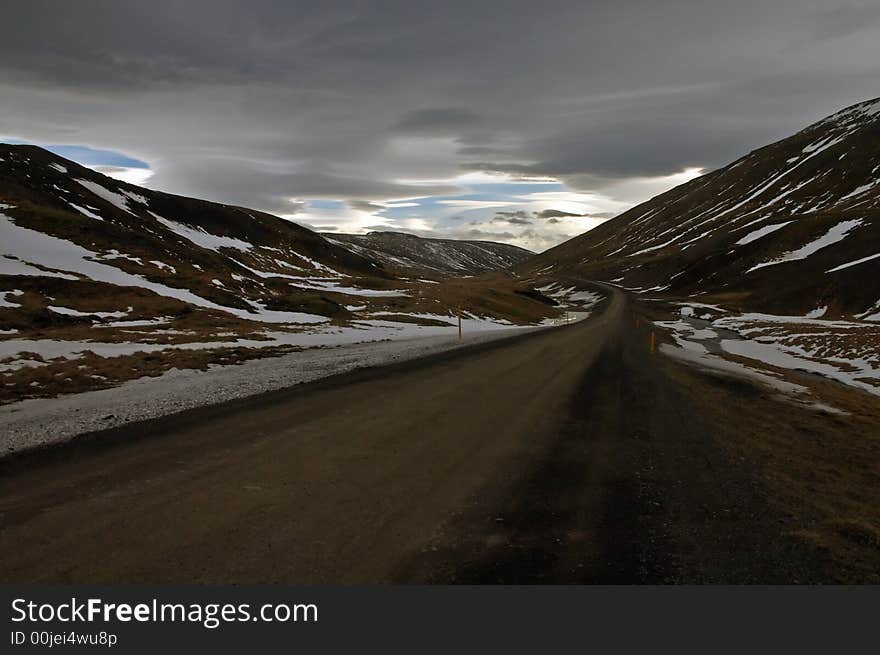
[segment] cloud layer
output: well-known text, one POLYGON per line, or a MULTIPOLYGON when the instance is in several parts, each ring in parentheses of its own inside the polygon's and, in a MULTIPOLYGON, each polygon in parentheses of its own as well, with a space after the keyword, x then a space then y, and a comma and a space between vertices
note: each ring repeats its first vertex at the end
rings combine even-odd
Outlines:
POLYGON ((851 103, 880 94, 880 10, 875 3, 798 0, 722 2, 652 1, 482 2, 244 2, 192 0, 185 3, 158 0, 150 3, 14 3, 3 11, 9 29, 0 42, 0 134, 41 143, 62 143, 110 149, 151 164, 151 187, 297 216, 312 224, 355 230, 377 225, 445 235, 488 233, 535 248, 545 247, 700 170, 715 167, 851 103), (579 194, 579 199, 526 197, 517 186, 523 177, 560 183, 552 192, 579 194), (501 173, 492 192, 472 184, 486 170, 501 173), (526 212, 498 229, 497 211, 526 212), (572 214, 537 218, 534 213, 549 210, 572 214), (319 199, 343 201, 333 208, 310 202, 319 199), (433 196, 460 203, 424 202, 433 196))

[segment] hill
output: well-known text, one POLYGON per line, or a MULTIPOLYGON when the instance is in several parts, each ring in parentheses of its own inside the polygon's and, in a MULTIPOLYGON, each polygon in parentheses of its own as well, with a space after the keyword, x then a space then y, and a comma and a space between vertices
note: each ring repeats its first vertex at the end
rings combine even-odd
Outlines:
MULTIPOLYGON (((0 145, 0 381, 0 402, 111 385, 128 378, 159 374, 172 367, 199 368, 310 347, 429 334, 456 335, 456 311, 461 306, 467 332, 537 324, 561 311, 507 273, 456 279, 418 259, 410 247, 406 268, 391 260, 387 250, 357 248, 264 212, 173 195, 120 182, 34 146, 0 145)), ((445 241, 426 245, 436 260, 477 272, 508 262, 500 254, 493 260, 490 252, 513 252, 517 249, 491 244, 485 248, 445 241), (483 253, 480 265, 465 253, 483 253)))
POLYGON ((414 274, 475 275, 489 271, 507 269, 532 257, 535 253, 514 245, 492 242, 426 238, 393 231, 374 231, 365 235, 343 234, 324 234, 328 241, 346 248, 371 260, 381 262, 389 267, 403 270, 414 274))
POLYGON ((635 290, 672 296, 704 296, 731 307, 778 314, 805 314, 822 310, 823 317, 880 317, 880 98, 851 106, 783 140, 754 151, 728 165, 661 194, 582 235, 549 250, 514 268, 521 274, 552 278, 567 275, 609 281, 635 290))
POLYGON ((651 302, 642 303, 644 314, 654 321, 659 339, 678 346, 666 352, 727 376, 743 364, 764 370, 764 381, 772 381, 788 370, 817 374, 880 395, 880 98, 854 105, 807 127, 791 137, 754 151, 727 166, 668 191, 575 238, 514 267, 521 280, 549 294, 574 293, 584 280, 598 280, 624 288, 651 302))

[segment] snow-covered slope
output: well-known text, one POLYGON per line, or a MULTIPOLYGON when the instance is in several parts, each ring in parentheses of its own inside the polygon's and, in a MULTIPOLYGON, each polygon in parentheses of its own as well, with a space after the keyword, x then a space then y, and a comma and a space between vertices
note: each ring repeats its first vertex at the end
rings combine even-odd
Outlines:
POLYGON ((637 291, 683 297, 708 295, 731 307, 802 316, 818 307, 826 307, 826 317, 857 317, 880 320, 880 98, 851 106, 781 141, 755 151, 726 166, 655 197, 595 229, 515 267, 520 274, 542 280, 572 276, 609 281, 637 291))
POLYGON ((328 240, 373 260, 382 262, 392 269, 400 269, 415 274, 422 272, 429 274, 474 275, 489 271, 506 269, 533 256, 531 251, 512 245, 493 242, 422 238, 412 235, 390 231, 375 231, 364 235, 338 234, 324 234, 328 240))
MULTIPOLYGON (((162 193, 117 181, 33 146, 0 146, 0 275, 50 279, 56 288, 63 281, 92 284, 91 290, 105 295, 127 295, 135 288, 198 308, 243 319, 269 323, 308 324, 352 319, 353 308, 375 298, 404 298, 416 295, 417 280, 399 276, 401 265, 387 250, 363 248, 337 239, 330 240, 303 227, 262 212, 162 193)), ((393 240, 420 245, 401 249, 401 260, 429 271, 437 261, 446 269, 469 273, 504 267, 529 255, 528 251, 498 244, 437 242, 395 234, 393 240)))
POLYGON ((342 302, 316 296, 311 289, 317 279, 325 283, 357 277, 367 279, 379 289, 392 286, 390 276, 376 263, 330 243, 307 229, 265 213, 147 190, 112 179, 32 146, 0 146, 0 248, 0 275, 22 275, 82 281, 87 280, 123 287, 138 287, 184 303, 258 321, 311 323, 347 313, 342 302))
POLYGON ((142 375, 155 375, 171 368, 198 368, 309 347, 430 334, 456 334, 455 308, 462 307, 465 331, 538 324, 562 311, 536 298, 512 275, 458 279, 436 272, 417 276, 369 250, 361 251, 274 216, 248 209, 177 196, 122 183, 36 147, 0 145, 0 402, 104 386, 142 375))

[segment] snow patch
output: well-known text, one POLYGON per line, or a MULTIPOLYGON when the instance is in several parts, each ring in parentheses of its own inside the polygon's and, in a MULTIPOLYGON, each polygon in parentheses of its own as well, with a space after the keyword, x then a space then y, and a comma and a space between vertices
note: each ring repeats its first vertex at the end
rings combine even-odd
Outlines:
POLYGON ((90 218, 97 219, 95 220, 103 221, 102 217, 89 210, 88 208, 82 207, 72 202, 68 204, 80 213, 90 218))
POLYGON ((51 311, 58 314, 79 317, 87 317, 96 316, 100 318, 121 318, 127 315, 134 308, 130 307, 125 311, 105 312, 101 312, 97 311, 93 312, 85 312, 78 310, 61 306, 50 306, 46 307, 51 311))
POLYGON ((860 259, 848 262, 827 270, 826 273, 835 272, 841 270, 864 263, 880 257, 880 252, 860 259))
POLYGON ((670 346, 669 344, 660 344, 660 351, 667 355, 703 369, 736 377, 752 379, 760 382, 769 387, 784 394, 799 394, 808 391, 807 387, 782 380, 738 363, 691 348, 670 346))
POLYGON ((732 354, 756 360, 780 368, 805 371, 819 374, 851 386, 857 387, 875 395, 880 395, 880 387, 862 381, 858 378, 867 378, 880 379, 880 370, 873 368, 867 361, 853 360, 844 360, 840 362, 853 366, 857 371, 844 370, 830 364, 800 357, 785 351, 777 344, 762 343, 751 340, 726 340, 721 340, 721 346, 724 351, 732 354))
POLYGON ((735 245, 744 245, 761 238, 782 228, 791 223, 793 221, 787 221, 782 223, 765 226, 749 233, 737 241, 735 245))
POLYGON ((149 264, 150 263, 162 270, 169 270, 172 274, 176 274, 176 268, 173 266, 157 260, 150 260, 149 264))
POLYGON ((177 222, 166 219, 151 211, 148 211, 157 221, 176 234, 200 247, 219 252, 219 248, 231 248, 247 252, 251 250, 254 245, 236 238, 211 234, 202 228, 193 227, 177 222))
POLYGON ((95 195, 122 210, 130 214, 135 215, 129 208, 128 203, 128 199, 124 196, 118 193, 109 190, 99 184, 83 179, 76 179, 75 181, 95 195))
POLYGON ((862 224, 862 219, 855 219, 841 222, 831 228, 824 234, 815 240, 794 251, 783 254, 780 258, 759 264, 745 271, 750 272, 765 267, 785 262, 805 259, 816 252, 842 240, 854 229, 862 224))
POLYGON ((22 306, 18 303, 11 302, 6 298, 9 296, 19 296, 23 295, 23 291, 19 290, 13 290, 11 291, 0 291, 0 308, 17 308, 22 306))

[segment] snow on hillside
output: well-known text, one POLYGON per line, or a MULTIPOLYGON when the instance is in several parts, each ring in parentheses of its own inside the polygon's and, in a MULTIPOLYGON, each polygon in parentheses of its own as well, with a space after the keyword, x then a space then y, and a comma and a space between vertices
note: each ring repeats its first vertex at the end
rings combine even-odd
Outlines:
POLYGON ((767 225, 750 232, 738 240, 734 245, 744 245, 750 243, 755 240, 761 238, 782 228, 791 223, 791 221, 786 221, 776 224, 767 225))
POLYGON ((880 176, 880 99, 861 103, 807 127, 788 138, 756 150, 725 166, 674 188, 581 235, 513 268, 517 273, 542 285, 564 277, 612 281, 624 288, 677 297, 736 293, 740 307, 780 314, 809 312, 816 297, 822 299, 835 317, 876 316, 880 288, 880 176))
POLYGON ((873 260, 880 257, 880 253, 875 254, 871 255, 856 260, 850 261, 827 270, 826 272, 830 273, 834 272, 862 264, 873 260))
POLYGON ((391 267, 449 274, 477 274, 488 271, 505 269, 530 257, 533 253, 519 247, 501 243, 424 238, 398 232, 372 232, 365 235, 331 234, 324 235, 329 241, 363 255, 380 261, 391 267))
POLYGON ((74 180, 89 191, 100 198, 108 202, 121 210, 134 215, 129 206, 129 203, 133 198, 108 190, 103 186, 89 180, 81 179, 74 180))
MULTIPOLYGON (((78 215, 107 224, 107 228, 79 228, 75 221, 45 223, 28 216, 24 223, 19 213, 3 214, 3 253, 0 274, 41 276, 72 280, 86 279, 122 286, 136 286, 201 308, 225 312, 247 320, 295 324, 323 322, 347 304, 339 301, 345 297, 400 298, 412 295, 409 289, 388 283, 389 276, 381 272, 376 280, 368 279, 377 270, 376 263, 352 253, 351 244, 338 246, 312 232, 276 218, 225 206, 149 193, 99 175, 73 164, 60 164, 57 157, 33 147, 8 147, 11 179, 26 179, 37 198, 23 198, 30 203, 44 204, 55 213, 62 207, 78 215), (285 310, 276 305, 314 305, 327 314, 285 310), (131 239, 119 241, 120 226, 131 233, 131 239), (307 300, 320 294, 320 303, 307 300)), ((468 253, 481 252, 503 260, 499 252, 527 252, 507 245, 470 243, 451 255, 456 245, 413 238, 429 250, 433 261, 455 258, 458 266, 479 265, 468 253)), ((3 202, 8 211, 17 205, 3 202)))
MULTIPOLYGON (((842 221, 842 222, 832 227, 824 234, 818 238, 793 251, 786 252, 776 259, 756 265, 746 271, 747 273, 760 268, 790 261, 805 259, 818 251, 842 240, 849 235, 850 232, 863 223, 862 219, 842 221)), ((839 266, 836 270, 840 270, 839 266)))
POLYGON ((0 275, 58 276, 73 280, 80 276, 92 280, 122 286, 132 286, 144 288, 163 296, 180 300, 196 306, 226 312, 242 318, 275 323, 314 323, 327 321, 325 317, 299 312, 281 312, 267 310, 254 301, 251 312, 214 303, 187 290, 152 282, 141 276, 128 273, 117 267, 99 263, 100 255, 70 242, 43 233, 18 226, 6 215, 0 213, 0 275))
POLYGON ((219 252, 221 248, 231 248, 244 251, 250 251, 254 246, 250 243, 235 238, 215 235, 201 228, 194 228, 178 222, 168 220, 151 211, 147 212, 163 225, 181 237, 200 247, 219 252))
POLYGON ((490 281, 468 278, 473 273, 500 268, 531 254, 509 245, 427 240, 398 234, 384 240, 382 252, 328 239, 312 231, 266 213, 143 189, 105 176, 36 147, 0 145, 0 388, 0 403, 109 387, 137 377, 160 375, 172 368, 203 368, 280 355, 303 348, 324 347, 356 342, 458 334, 454 307, 462 307, 464 335, 538 325, 561 311, 527 293, 514 276, 500 275, 490 281), (386 266, 391 257, 407 265, 386 266), (444 268, 457 270, 460 276, 452 279, 444 268))
POLYGON ((678 347, 717 359, 725 353, 753 360, 758 367, 771 367, 817 374, 880 396, 880 325, 872 325, 857 321, 831 320, 821 318, 827 308, 821 306, 807 316, 786 316, 752 313, 729 315, 717 306, 713 306, 712 316, 704 320, 694 318, 700 305, 684 304, 680 310, 681 318, 677 320, 654 322, 660 327, 670 331, 678 347))
MULTIPOLYGON (((248 320, 298 326, 297 332, 263 331, 259 340, 240 338, 217 341, 208 340, 185 343, 146 343, 135 341, 103 343, 99 340, 77 341, 9 339, 0 342, 0 360, 20 358, 19 362, 7 362, 1 370, 13 370, 22 366, 21 353, 38 353, 45 360, 74 358, 87 351, 105 357, 178 349, 211 349, 223 347, 264 348, 282 345, 311 347, 365 341, 451 333, 456 321, 451 315, 404 312, 364 312, 348 326, 308 327, 329 322, 327 317, 308 313, 271 310, 258 301, 250 301, 248 310, 217 304, 187 290, 158 283, 103 262, 127 257, 117 251, 102 255, 65 240, 20 226, 4 214, 0 214, 0 275, 13 275, 59 277, 69 280, 86 279, 121 286, 137 287, 199 307, 220 311, 248 320), (428 325, 406 322, 413 318, 446 325, 428 325), (385 316, 386 320, 372 318, 378 314, 385 316), (405 319, 395 323, 394 318, 405 319)), ((381 298, 408 297, 409 292, 401 289, 380 290, 341 285, 337 278, 313 278, 263 272, 261 276, 287 278, 295 288, 339 293, 352 296, 381 298)), ((469 332, 517 326, 506 320, 470 315, 462 320, 464 330, 469 332)), ((84 311, 49 304, 48 310, 60 315, 104 319, 125 317, 129 311, 84 311)), ((204 247, 231 247, 228 240, 214 237, 203 230, 181 230, 185 234, 195 233, 204 247)), ((7 298, 22 294, 17 289, 0 295, 0 307, 19 307, 7 298)), ((241 249, 243 242, 236 240, 235 248, 241 249)), ((354 311, 368 308, 351 306, 354 311)), ((139 258, 133 258, 137 264, 143 264, 139 258)), ((111 323, 107 327, 122 327, 111 323)))

